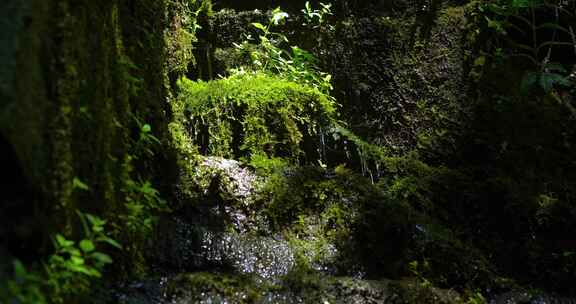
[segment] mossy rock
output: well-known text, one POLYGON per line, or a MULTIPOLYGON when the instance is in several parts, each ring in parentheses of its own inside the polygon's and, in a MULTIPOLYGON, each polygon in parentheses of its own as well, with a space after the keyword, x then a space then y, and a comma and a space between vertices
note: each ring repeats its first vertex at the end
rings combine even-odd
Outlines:
POLYGON ((264 189, 265 200, 269 202, 265 207, 265 212, 270 220, 273 230, 283 231, 295 249, 298 258, 311 268, 344 275, 354 275, 367 272, 374 276, 390 275, 397 276, 401 275, 402 269, 411 240, 414 226, 418 221, 418 213, 407 204, 389 200, 383 192, 367 178, 342 166, 332 170, 310 166, 291 170, 271 177, 264 189))
POLYGON ((176 276, 168 282, 166 289, 167 297, 176 303, 214 303, 232 302, 237 303, 322 303, 345 304, 351 303, 364 304, 403 303, 410 304, 417 303, 444 304, 463 303, 462 299, 456 292, 423 286, 413 281, 370 281, 345 277, 328 277, 324 276, 292 278, 278 285, 270 285, 258 283, 249 277, 217 273, 190 273, 176 276), (299 283, 293 282, 300 279, 299 283))
POLYGON ((180 96, 185 102, 188 115, 191 119, 189 126, 189 133, 202 154, 232 158, 248 157, 254 154, 264 154, 270 156, 281 156, 295 161, 304 156, 301 148, 306 137, 314 137, 322 126, 326 126, 335 116, 335 105, 331 99, 314 88, 288 81, 276 76, 256 73, 235 75, 228 78, 206 82, 201 81, 195 82, 185 79, 179 80, 180 96))
POLYGON ((261 292, 258 288, 256 282, 249 277, 212 273, 191 273, 187 274, 181 274, 170 280, 166 287, 166 293, 168 298, 172 299, 173 303, 226 303, 229 301, 236 303, 256 303, 262 296, 261 292))

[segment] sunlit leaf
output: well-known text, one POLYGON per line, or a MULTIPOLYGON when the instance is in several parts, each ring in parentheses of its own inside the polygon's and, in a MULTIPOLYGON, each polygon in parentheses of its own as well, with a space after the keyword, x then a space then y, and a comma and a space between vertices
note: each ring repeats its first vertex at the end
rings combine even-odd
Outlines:
POLYGON ((76 256, 72 256, 71 255, 70 260, 74 265, 82 265, 86 262, 85 261, 82 257, 76 256))
POLYGON ((90 240, 85 240, 87 239, 80 241, 79 245, 83 252, 84 251, 86 253, 93 252, 91 251, 95 250, 95 247, 92 241, 90 240))
POLYGON ((89 191, 90 189, 88 185, 87 185, 78 178, 76 177, 74 177, 72 183, 72 187, 75 189, 77 189, 85 191, 89 191))
POLYGON ((263 32, 267 32, 267 27, 260 23, 255 22, 257 23, 251 23, 251 25, 258 29, 262 30, 263 32))
POLYGON ((290 16, 288 15, 290 14, 285 13, 287 12, 279 11, 275 11, 272 18, 273 23, 276 25, 280 24, 283 21, 290 16))
POLYGON ((150 125, 148 124, 144 124, 142 127, 142 132, 144 133, 148 133, 152 131, 150 130, 152 130, 150 125))
POLYGON ((66 248, 71 246, 75 243, 72 241, 68 240, 61 235, 62 234, 58 234, 54 237, 56 238, 57 245, 61 247, 66 248))

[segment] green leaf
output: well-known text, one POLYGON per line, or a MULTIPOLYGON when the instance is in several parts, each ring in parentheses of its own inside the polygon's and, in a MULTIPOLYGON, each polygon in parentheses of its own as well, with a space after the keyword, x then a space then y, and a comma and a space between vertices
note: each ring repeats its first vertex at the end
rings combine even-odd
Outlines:
POLYGON ((486 59, 486 57, 484 56, 478 56, 480 57, 476 58, 473 65, 477 67, 481 67, 485 65, 486 59))
POLYGON ((90 190, 89 186, 82 182, 79 178, 75 177, 73 179, 73 186, 72 184, 73 189, 77 189, 85 191, 89 191, 90 190))
POLYGON ((89 275, 90 276, 94 277, 99 278, 102 276, 100 271, 97 271, 99 270, 92 268, 88 268, 90 269, 86 269, 85 273, 89 275))
POLYGON ((502 22, 497 20, 493 20, 486 16, 485 17, 486 21, 489 28, 492 28, 497 31, 496 32, 500 33, 504 33, 505 31, 502 22))
POLYGON ((83 252, 87 253, 91 252, 95 250, 95 247, 92 241, 90 240, 85 239, 85 240, 80 241, 79 245, 83 252))
POLYGON ((568 86, 571 84, 564 76, 554 73, 543 73, 541 74, 539 83, 546 93, 550 92, 553 88, 555 84, 561 85, 568 86))
POLYGON ((25 278, 27 273, 23 264, 18 260, 14 260, 13 263, 15 277, 21 279, 25 278))
POLYGON ((63 248, 67 248, 73 245, 75 243, 72 241, 68 240, 61 235, 62 234, 58 234, 54 237, 56 238, 56 242, 58 246, 63 248))
POLYGON ((150 125, 148 124, 144 124, 141 129, 143 133, 148 133, 152 131, 150 130, 152 130, 150 125))
POLYGON ((110 257, 109 255, 99 252, 95 252, 91 254, 91 257, 97 261, 102 264, 111 264, 113 261, 110 257))
POLYGON ((305 6, 305 8, 307 12, 311 12, 312 10, 311 6, 309 1, 306 1, 305 6))
POLYGON ((332 4, 330 3, 327 4, 320 2, 320 4, 326 12, 327 14, 331 14, 331 10, 332 4))
POLYGON ((86 213, 85 215, 88 220, 92 225, 94 227, 99 227, 103 226, 106 222, 107 221, 103 220, 96 216, 86 213))
POLYGON ((92 277, 101 277, 101 273, 97 270, 96 269, 87 267, 83 265, 71 265, 70 268, 70 270, 78 273, 82 273, 92 277))
POLYGON ((259 23, 255 22, 257 23, 251 23, 251 25, 258 29, 262 30, 263 32, 267 32, 267 29, 263 24, 259 23))
POLYGON ((72 256, 79 257, 83 256, 82 255, 81 251, 75 248, 76 247, 72 247, 67 250, 67 252, 72 256))
POLYGON ((289 14, 278 9, 273 12, 272 20, 275 25, 277 25, 279 24, 287 18, 289 17, 289 14))
POLYGON ((85 261, 82 257, 76 256, 72 256, 70 257, 70 261, 71 261, 73 265, 84 265, 85 261))
POLYGON ((107 237, 104 237, 100 239, 102 241, 118 249, 122 249, 122 247, 119 243, 112 239, 107 237))

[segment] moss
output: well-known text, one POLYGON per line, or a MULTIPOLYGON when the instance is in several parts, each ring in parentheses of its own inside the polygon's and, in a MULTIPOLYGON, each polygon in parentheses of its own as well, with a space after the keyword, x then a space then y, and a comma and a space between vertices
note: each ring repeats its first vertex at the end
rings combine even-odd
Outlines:
POLYGON ((281 290, 288 292, 295 292, 302 299, 304 303, 321 303, 332 298, 332 296, 328 294, 328 287, 334 280, 333 278, 324 276, 319 272, 309 267, 305 262, 297 260, 297 264, 282 280, 281 290))
POLYGON ((171 72, 182 74, 186 72, 189 64, 193 63, 194 58, 193 53, 193 44, 196 40, 195 36, 183 28, 179 28, 169 33, 171 34, 167 36, 168 53, 170 54, 168 61, 168 67, 171 72))
MULTIPOLYGON (((135 194, 129 184, 148 185, 147 191, 169 190, 177 174, 165 169, 176 167, 176 162, 168 145, 169 131, 178 140, 169 144, 185 143, 177 127, 168 129, 168 119, 172 113, 166 102, 172 97, 170 75, 181 73, 192 60, 190 49, 193 38, 189 27, 172 27, 170 16, 182 16, 186 13, 162 0, 92 2, 88 1, 12 1, 1 5, 2 15, 9 14, 3 8, 18 3, 10 33, 2 32, 2 44, 6 35, 10 45, 9 52, 0 54, 0 66, 7 64, 19 72, 8 81, 0 80, 0 95, 11 97, 0 109, 0 130, 3 142, 14 150, 27 182, 32 186, 35 197, 20 208, 32 210, 30 222, 36 222, 44 236, 36 243, 37 251, 45 253, 50 251, 49 235, 58 232, 72 239, 80 234, 81 225, 73 219, 76 209, 102 216, 114 227, 114 237, 122 240, 127 250, 113 257, 117 262, 116 273, 122 275, 138 270, 146 270, 146 236, 127 232, 122 226, 124 219, 134 213, 127 204, 142 199, 142 193, 135 194), (143 123, 153 127, 149 134, 165 140, 166 146, 152 145, 143 146, 140 141, 143 123), (83 182, 88 190, 83 192, 74 187, 74 180, 83 182), (177 62, 170 61, 167 51, 172 51, 179 56, 177 62), (175 37, 178 43, 166 45, 169 37, 175 37), (172 62, 181 69, 170 70, 172 62), (161 169, 163 173, 162 177, 156 173, 161 169)), ((146 220, 156 215, 146 210, 146 220)), ((180 151, 187 150, 187 146, 180 146, 180 151)), ((186 15, 187 21, 194 21, 192 17, 186 15)))
POLYGON ((464 303, 459 294, 452 290, 443 290, 427 286, 422 286, 420 282, 407 280, 394 282, 389 287, 393 295, 390 300, 396 303, 414 303, 433 304, 437 303, 441 304, 460 303, 464 303))
POLYGON ((166 288, 166 293, 168 297, 174 299, 183 298, 189 301, 233 301, 236 303, 254 303, 262 297, 262 290, 266 290, 266 286, 258 286, 256 282, 247 276, 236 276, 224 274, 206 273, 197 273, 181 274, 172 279, 168 284, 166 288))
POLYGON ((315 136, 320 128, 332 120, 335 114, 335 106, 331 100, 316 89, 284 80, 274 76, 257 73, 233 76, 229 78, 207 82, 193 82, 183 78, 179 83, 186 108, 193 120, 191 124, 191 133, 196 144, 206 154, 231 158, 238 157, 248 157, 254 154, 264 154, 270 156, 281 156, 294 162, 303 156, 301 147, 305 137, 315 136))

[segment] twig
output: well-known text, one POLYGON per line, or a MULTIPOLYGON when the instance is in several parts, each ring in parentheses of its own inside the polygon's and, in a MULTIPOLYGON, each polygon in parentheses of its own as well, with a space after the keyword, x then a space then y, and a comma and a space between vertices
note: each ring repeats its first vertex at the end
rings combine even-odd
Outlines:
POLYGON ((576 36, 572 27, 573 26, 569 26, 570 33, 572 38, 574 48, 575 56, 576 54, 576 36))

